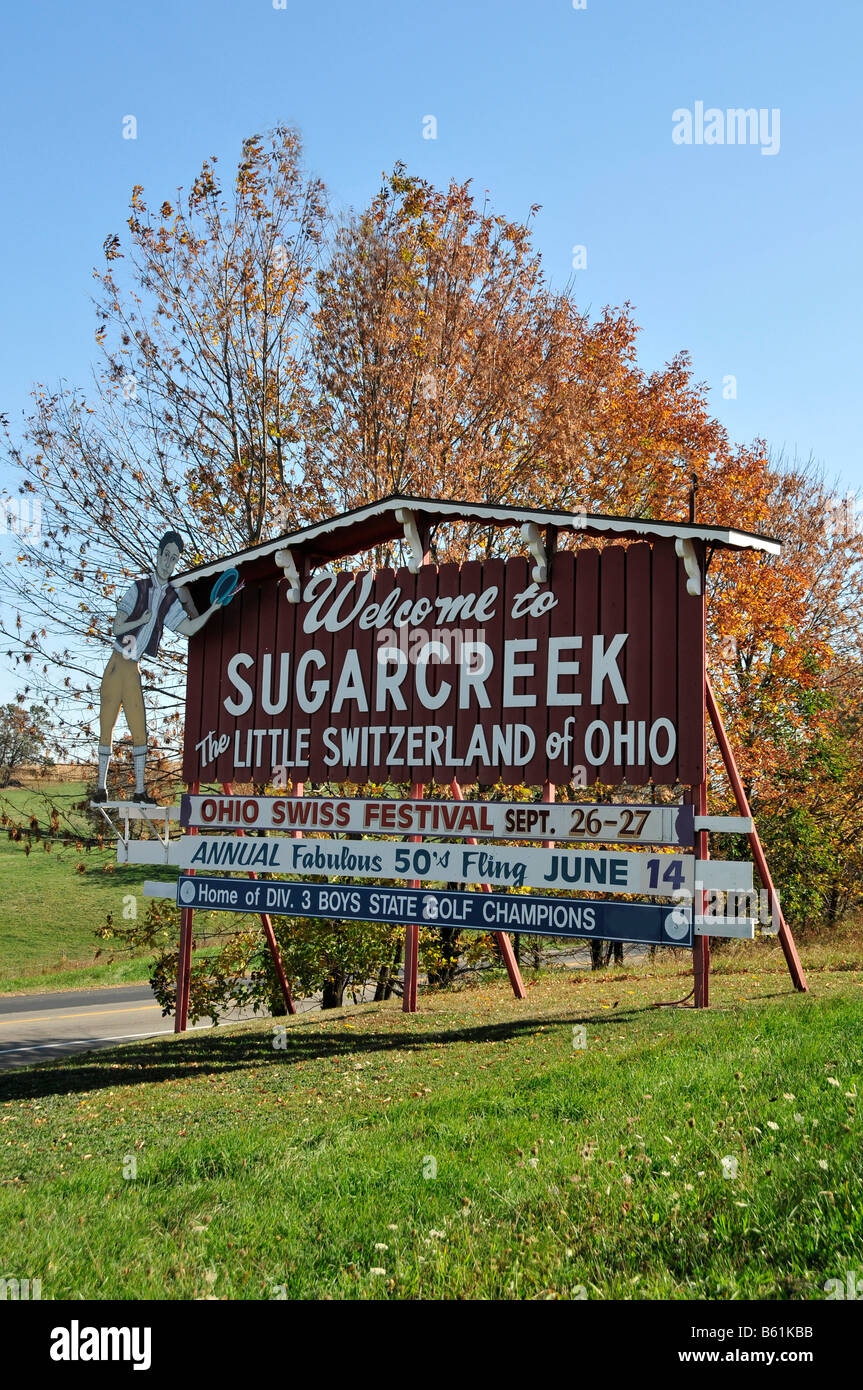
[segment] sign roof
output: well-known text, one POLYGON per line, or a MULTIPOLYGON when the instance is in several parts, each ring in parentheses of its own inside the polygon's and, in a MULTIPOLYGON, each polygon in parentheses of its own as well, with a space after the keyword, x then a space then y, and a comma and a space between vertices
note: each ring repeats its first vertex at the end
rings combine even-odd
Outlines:
POLYGON ((428 525, 458 521, 478 522, 497 527, 514 527, 530 521, 537 526, 580 532, 586 535, 622 538, 701 540, 712 546, 733 549, 750 549, 778 556, 781 544, 773 538, 736 529, 682 522, 551 510, 393 495, 197 567, 177 576, 174 582, 191 582, 217 574, 226 568, 276 556, 275 552, 288 547, 296 557, 303 556, 313 565, 331 562, 403 536, 403 526, 396 513, 410 509, 420 523, 428 525))

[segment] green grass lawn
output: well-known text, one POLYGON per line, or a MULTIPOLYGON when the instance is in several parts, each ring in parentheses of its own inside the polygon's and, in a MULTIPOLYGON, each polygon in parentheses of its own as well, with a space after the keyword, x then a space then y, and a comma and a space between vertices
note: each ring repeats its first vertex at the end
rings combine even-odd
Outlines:
POLYGON ((60 819, 60 828, 71 832, 88 833, 86 818, 74 806, 84 798, 86 786, 85 781, 57 782, 47 780, 35 781, 26 787, 11 787, 0 789, 0 809, 13 821, 26 822, 34 815, 44 829, 49 827, 51 807, 57 807, 60 819))
POLYGON ((95 933, 110 911, 119 921, 129 894, 136 899, 137 911, 144 911, 146 903, 139 891, 144 879, 160 876, 153 870, 115 866, 114 851, 53 851, 48 855, 37 845, 26 858, 19 846, 0 841, 0 993, 12 993, 18 989, 78 987, 90 983, 112 983, 147 978, 148 959, 133 960, 119 952, 110 966, 107 961, 112 955, 111 943, 100 942, 95 933))
POLYGON ((489 978, 455 992, 421 995, 419 1015, 405 1018, 396 1005, 370 1005, 287 1020, 283 1035, 265 1020, 131 1046, 9 1075, 0 1081, 0 1227, 4 1232, 1 1276, 43 1279, 43 1298, 487 1298, 820 1299, 826 1280, 863 1267, 863 1152, 857 1103, 863 1079, 863 966, 860 935, 835 949, 808 951, 813 994, 794 995, 775 946, 731 951, 717 962, 710 1012, 650 1006, 689 991, 679 957, 656 969, 599 976, 560 970, 532 981, 526 1002, 513 1001, 505 981, 489 978))
MULTIPOLYGON (((96 935, 110 913, 119 922, 126 911, 146 912, 147 901, 139 890, 146 879, 176 880, 176 870, 116 865, 116 842, 106 829, 104 847, 89 845, 95 830, 74 807, 84 797, 84 782, 7 789, 0 793, 0 812, 8 817, 0 839, 0 994, 103 986, 144 981, 150 976, 151 954, 131 955, 115 942, 105 942, 96 935), (27 827, 34 816, 42 833, 33 837, 28 854, 26 843, 11 840, 8 833, 13 826, 27 827), (69 836, 70 843, 49 838, 51 805, 56 806, 60 815, 59 836, 69 836)), ((213 914, 207 914, 205 925, 213 922, 213 914)))
POLYGON ((0 843, 0 993, 127 982, 147 979, 150 958, 133 959, 118 952, 111 961, 112 952, 95 934, 110 912, 121 919, 126 895, 137 895, 139 912, 146 905, 139 888, 146 877, 159 877, 152 869, 117 867, 115 845, 107 842, 105 849, 89 848, 75 836, 93 837, 93 830, 72 807, 84 796, 84 783, 66 783, 38 789, 6 789, 0 797, 0 805, 9 820, 0 843), (9 840, 9 825, 27 825, 34 815, 44 835, 49 829, 50 809, 46 801, 46 793, 60 811, 60 834, 70 833, 71 844, 35 837, 28 855, 23 844, 9 840))

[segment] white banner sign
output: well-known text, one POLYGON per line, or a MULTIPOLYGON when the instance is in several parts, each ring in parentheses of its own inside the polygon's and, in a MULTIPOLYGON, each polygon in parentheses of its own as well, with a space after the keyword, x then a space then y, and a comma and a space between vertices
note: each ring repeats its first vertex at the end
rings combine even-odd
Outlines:
POLYGON ((592 842, 693 846, 693 808, 689 806, 597 805, 491 802, 426 801, 316 797, 242 797, 215 795, 183 795, 181 807, 181 824, 214 829, 270 829, 392 835, 418 834, 433 837, 557 840, 577 839, 592 842))
POLYGON ((583 891, 668 897, 683 891, 692 892, 695 876, 695 856, 678 854, 652 855, 640 853, 535 849, 518 847, 445 845, 283 837, 190 835, 162 846, 146 841, 128 841, 125 855, 117 854, 128 862, 153 862, 153 851, 162 850, 162 861, 185 870, 271 873, 304 876, 336 876, 352 878, 397 879, 583 891))

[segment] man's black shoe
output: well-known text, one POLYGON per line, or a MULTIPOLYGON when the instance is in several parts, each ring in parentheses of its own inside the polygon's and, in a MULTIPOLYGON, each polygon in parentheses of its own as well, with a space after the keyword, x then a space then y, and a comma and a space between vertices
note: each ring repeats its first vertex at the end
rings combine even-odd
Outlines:
POLYGON ((142 805, 149 805, 154 806, 158 805, 157 800, 144 791, 139 793, 135 793, 132 799, 135 802, 142 805))
POLYGON ((93 795, 91 799, 93 803, 105 803, 108 799, 107 790, 103 788, 98 788, 93 795))

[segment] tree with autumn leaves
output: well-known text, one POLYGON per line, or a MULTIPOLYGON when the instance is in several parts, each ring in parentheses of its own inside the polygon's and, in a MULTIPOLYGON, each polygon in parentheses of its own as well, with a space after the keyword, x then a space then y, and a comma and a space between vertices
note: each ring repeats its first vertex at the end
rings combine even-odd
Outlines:
MULTIPOLYGON (((765 528, 782 540, 782 555, 768 562, 754 555, 716 557, 708 590, 709 670, 787 915, 798 926, 832 923, 863 898, 863 745, 860 740, 863 662, 861 585, 863 581, 863 537, 838 512, 821 476, 812 467, 786 466, 766 467, 763 476, 765 528)), ((726 790, 723 777, 716 777, 718 796, 726 790)))
MULTIPOLYGON (((144 567, 165 528, 182 530, 192 565, 394 492, 670 519, 687 518, 692 476, 698 476, 698 520, 777 535, 784 544, 780 559, 716 552, 709 570, 710 671, 754 804, 768 823, 770 848, 796 884, 803 921, 833 916, 853 901, 863 825, 863 774, 860 751, 862 537, 828 525, 830 492, 814 470, 772 461, 763 442, 734 446, 713 416, 684 352, 649 374, 637 365, 637 323, 629 304, 588 317, 568 289, 552 289, 532 242, 532 221, 517 223, 476 202, 468 183, 438 189, 397 165, 365 209, 334 220, 321 182, 305 172, 298 133, 280 128, 245 141, 237 170, 223 180, 216 159, 207 160, 188 190, 153 204, 135 187, 124 236, 109 234, 95 275, 98 359, 88 387, 38 386, 30 418, 5 437, 23 490, 42 500, 43 537, 22 536, 5 582, 7 652, 50 708, 70 754, 93 744, 97 683, 117 594, 144 567)), ((154 738, 168 757, 180 745, 183 643, 168 641, 150 679, 154 738)), ((484 552, 492 539, 482 530, 441 531, 434 541, 437 561, 484 552)), ((728 790, 714 768, 717 804, 728 790)), ((394 549, 374 555, 377 564, 398 559, 394 549)))

